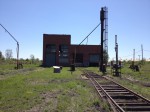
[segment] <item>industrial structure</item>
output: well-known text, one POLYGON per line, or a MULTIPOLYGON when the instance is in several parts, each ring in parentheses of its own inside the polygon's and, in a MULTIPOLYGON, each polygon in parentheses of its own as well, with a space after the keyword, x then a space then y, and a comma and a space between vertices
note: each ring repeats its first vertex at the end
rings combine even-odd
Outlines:
POLYGON ((70 64, 74 64, 76 66, 100 66, 100 71, 105 72, 106 72, 106 67, 108 59, 108 11, 107 7, 102 7, 100 13, 100 22, 89 34, 79 45, 71 45, 71 35, 67 35, 49 34, 43 34, 43 65, 46 66, 52 66, 56 65, 61 66, 70 66, 70 64), (101 23, 101 34, 100 38, 101 42, 101 45, 82 45, 82 42, 86 39, 88 39, 89 35, 95 31, 95 30, 101 23))
POLYGON ((100 13, 101 28, 101 38, 100 36, 101 40, 101 49, 100 64, 100 71, 105 72, 106 72, 106 67, 108 59, 108 8, 106 7, 102 7, 100 13))
POLYGON ((71 64, 75 64, 77 66, 97 66, 99 65, 100 55, 100 45, 71 45, 71 35, 67 35, 49 34, 43 34, 43 66, 56 66, 54 65, 61 66, 70 66, 71 64))

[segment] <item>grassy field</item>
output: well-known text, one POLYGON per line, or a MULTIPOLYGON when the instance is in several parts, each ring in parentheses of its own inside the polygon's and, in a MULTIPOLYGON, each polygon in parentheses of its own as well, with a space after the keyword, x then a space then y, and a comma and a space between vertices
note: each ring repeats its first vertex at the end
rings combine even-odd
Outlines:
POLYGON ((111 71, 110 69, 112 68, 108 68, 108 76, 110 77, 117 82, 123 85, 137 93, 149 99, 150 99, 150 63, 146 62, 148 63, 146 63, 140 67, 140 71, 138 72, 136 72, 129 68, 130 65, 129 64, 125 64, 121 70, 122 74, 121 72, 121 77, 114 77, 111 75, 111 71))
MULTIPOLYGON (((130 64, 124 64, 123 68, 121 70, 121 77, 114 77, 111 73, 111 68, 109 67, 107 67, 107 74, 103 74, 109 77, 113 80, 128 88, 141 95, 147 98, 148 99, 150 99, 150 63, 148 62, 143 65, 141 65, 140 70, 139 72, 136 72, 129 68, 130 64)), ((85 68, 87 69, 97 73, 97 74, 102 75, 101 71, 100 73, 98 67, 87 67, 89 68, 85 68)))
MULTIPOLYGON (((102 103, 102 108, 105 110, 109 111, 109 107, 104 103, 101 102, 95 90, 87 80, 85 80, 81 79, 81 72, 77 70, 72 73, 68 70, 71 69, 66 67, 62 69, 61 73, 53 73, 53 68, 49 68, 33 67, 35 69, 28 68, 28 67, 23 69, 15 74, 12 75, 10 71, 6 74, 4 73, 0 75, 0 112, 16 112, 16 111, 20 112, 24 111, 25 112, 31 112, 35 111, 42 112, 84 112, 82 111, 95 112, 101 110, 100 106, 102 103)), ((3 69, 6 70, 7 72, 7 69, 3 69)))
MULTIPOLYGON (((31 112, 35 111, 42 112, 81 112, 85 111, 92 112, 100 111, 102 109, 106 111, 106 112, 110 112, 110 108, 107 104, 100 100, 95 90, 89 81, 81 78, 82 71, 81 73, 77 68, 75 72, 71 73, 69 67, 64 67, 60 73, 53 73, 53 68, 46 68, 38 67, 38 65, 24 65, 24 69, 14 70, 12 65, 6 65, 4 66, 0 65, 0 112, 31 112)), ((107 76, 119 83, 146 97, 146 98, 150 99, 150 70, 149 72, 150 63, 147 63, 140 68, 140 72, 135 72, 128 68, 130 66, 126 63, 122 71, 121 77, 116 77, 112 76, 110 72, 110 68, 107 68, 107 76)), ((98 67, 89 67, 85 69, 87 69, 95 72, 101 75, 103 74, 99 71, 98 67)))

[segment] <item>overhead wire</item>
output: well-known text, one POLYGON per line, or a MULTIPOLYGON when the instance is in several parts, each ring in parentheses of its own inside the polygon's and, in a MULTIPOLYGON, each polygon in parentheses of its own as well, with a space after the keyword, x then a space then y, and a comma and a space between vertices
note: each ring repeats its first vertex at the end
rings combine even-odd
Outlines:
MULTIPOLYGON (((122 56, 123 58, 133 56, 133 53, 125 56, 122 56)), ((138 51, 134 52, 137 53, 141 52, 141 50, 140 50, 138 51)))
POLYGON ((150 52, 150 50, 144 50, 142 51, 150 52))

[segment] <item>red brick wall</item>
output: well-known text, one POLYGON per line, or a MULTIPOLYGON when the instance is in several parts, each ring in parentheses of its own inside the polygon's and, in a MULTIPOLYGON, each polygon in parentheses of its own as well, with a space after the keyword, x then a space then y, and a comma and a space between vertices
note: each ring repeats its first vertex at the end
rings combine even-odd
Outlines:
POLYGON ((100 54, 100 45, 71 45, 70 47, 70 64, 72 60, 71 59, 73 57, 72 53, 73 55, 75 53, 75 49, 76 49, 76 53, 82 53, 83 55, 83 60, 84 62, 89 61, 89 57, 90 59, 89 55, 92 54, 100 54))
POLYGON ((69 46, 69 64, 72 64, 73 60, 73 55, 75 52, 75 47, 76 49, 76 53, 82 53, 83 55, 83 62, 89 61, 89 55, 92 54, 100 54, 100 45, 71 45, 70 40, 71 42, 71 35, 63 35, 47 34, 43 34, 43 65, 45 65, 45 61, 46 47, 47 44, 55 44, 56 46, 56 65, 60 65, 58 59, 59 61, 59 45, 60 45, 64 44, 69 46))
POLYGON ((55 44, 56 46, 56 64, 59 65, 59 61, 58 63, 59 57, 59 45, 64 44, 69 46, 70 44, 71 35, 62 35, 48 34, 43 34, 43 65, 45 65, 45 56, 46 52, 45 54, 46 50, 45 52, 46 48, 46 45, 49 44, 55 44))

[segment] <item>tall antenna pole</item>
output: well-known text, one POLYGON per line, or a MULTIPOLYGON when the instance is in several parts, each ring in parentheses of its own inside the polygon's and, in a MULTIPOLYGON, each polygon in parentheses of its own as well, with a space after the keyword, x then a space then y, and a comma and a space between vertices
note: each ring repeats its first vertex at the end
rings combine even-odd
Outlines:
POLYGON ((12 36, 12 34, 1 24, 0 24, 3 29, 10 35, 17 44, 17 70, 19 67, 19 42, 14 38, 16 37, 12 36))

